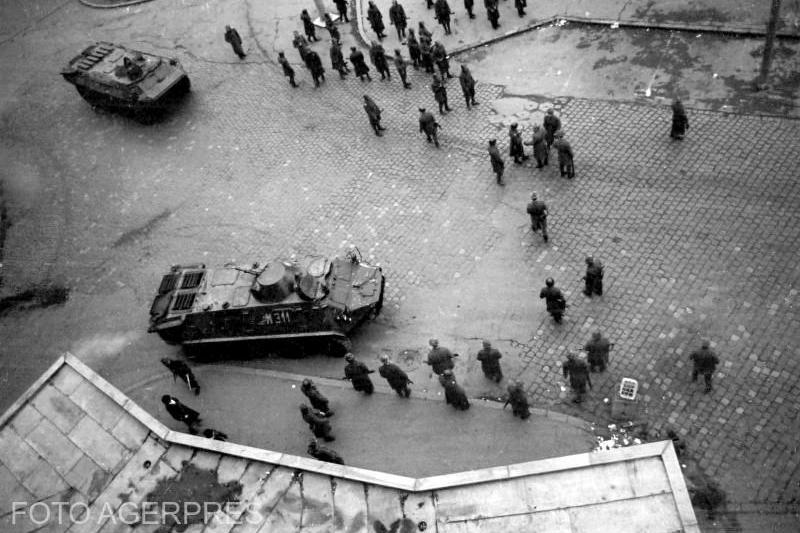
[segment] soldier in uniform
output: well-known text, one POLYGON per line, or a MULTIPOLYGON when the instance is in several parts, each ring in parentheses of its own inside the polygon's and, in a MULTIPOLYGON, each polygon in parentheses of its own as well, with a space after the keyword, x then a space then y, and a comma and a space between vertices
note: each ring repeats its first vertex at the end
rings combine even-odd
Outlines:
POLYGON ((461 66, 461 71, 459 76, 459 80, 466 103, 467 108, 471 110, 471 106, 480 104, 475 99, 475 82, 467 65, 463 64, 461 66))
POLYGON ((468 14, 470 19, 475 19, 476 17, 473 12, 474 0, 464 0, 464 6, 468 14))
POLYGON ((371 82, 371 78, 369 74, 369 68, 365 62, 363 53, 354 46, 352 46, 349 58, 353 66, 355 75, 362 81, 364 80, 364 76, 366 76, 367 80, 371 82))
POLYGON ((693 362, 692 383, 697 380, 698 374, 702 374, 705 382, 705 393, 712 391, 712 377, 717 365, 719 364, 719 360, 716 354, 710 347, 709 341, 703 341, 700 349, 695 351, 690 354, 690 358, 693 362))
POLYGON ((401 49, 395 49, 394 63, 402 82, 405 89, 411 88, 411 84, 407 80, 407 62, 402 56, 401 49))
POLYGON ((489 139, 489 146, 488 150, 493 171, 496 175, 498 185, 505 185, 503 181, 504 166, 504 162, 496 145, 496 139, 489 139))
POLYGON ((182 422, 186 424, 191 434, 197 434, 196 426, 201 422, 201 420, 198 412, 185 405, 176 398, 169 395, 162 395, 161 400, 169 414, 177 421, 182 422))
POLYGON ((545 130, 545 138, 548 150, 549 150, 554 141, 555 133, 561 129, 561 120, 554 114, 554 110, 551 108, 546 111, 543 121, 543 126, 545 130))
POLYGON ((509 154, 514 160, 514 164, 520 164, 529 157, 524 154, 523 142, 521 134, 518 130, 518 123, 511 123, 509 131, 509 154))
POLYGON ((373 370, 369 370, 365 364, 355 360, 353 353, 347 353, 345 356, 346 365, 344 369, 345 375, 343 379, 351 380, 354 390, 368 394, 372 394, 374 390, 374 386, 368 374, 375 372, 373 370))
POLYGON ((321 394, 311 379, 303 379, 301 386, 301 391, 308 399, 312 407, 323 414, 327 417, 330 417, 334 415, 334 411, 330 410, 329 401, 322 393, 321 394))
POLYGON ((315 436, 329 442, 335 440, 335 437, 331 435, 331 426, 326 417, 319 413, 312 410, 305 404, 301 404, 300 409, 303 420, 307 423, 315 436))
POLYGON ((380 125, 381 117, 381 111, 377 104, 368 95, 364 95, 364 102, 365 100, 364 108, 368 117, 371 126, 377 136, 382 136, 381 131, 386 129, 380 125))
POLYGON ((398 40, 402 41, 406 35, 407 20, 408 18, 405 13, 404 9, 401 4, 398 3, 397 0, 393 0, 389 12, 390 24, 394 25, 396 29, 398 37, 398 40))
POLYGON ((439 107, 439 113, 443 115, 446 111, 452 111, 448 104, 446 85, 438 75, 434 73, 431 88, 435 99, 439 107))
POLYGON ((417 71, 419 69, 421 52, 420 51, 420 45, 415 36, 413 29, 409 28, 408 31, 408 35, 407 44, 409 52, 409 56, 413 66, 417 71))
POLYGON ((688 117, 687 116, 683 105, 680 99, 676 97, 671 106, 673 114, 672 121, 672 126, 670 136, 673 139, 680 140, 684 138, 686 131, 689 127, 688 117))
POLYGON ((523 144, 533 146, 533 155, 537 162, 537 168, 541 169, 546 165, 548 165, 548 157, 549 153, 545 138, 545 131, 540 125, 534 125, 532 140, 523 144))
POLYGON ((583 292, 585 295, 591 297, 594 293, 602 297, 603 291, 603 281, 604 269, 602 263, 590 256, 585 259, 587 267, 584 278, 585 282, 585 288, 583 292))
POLYGON ((320 80, 325 82, 324 69, 320 56, 313 50, 308 49, 305 55, 306 63, 307 68, 310 70, 316 88, 320 86, 320 80))
POLYGON ((379 369, 379 374, 386 379, 391 388, 400 396, 407 398, 411 395, 408 385, 412 383, 408 376, 398 365, 391 363, 387 355, 381 355, 380 360, 382 364, 379 369))
POLYGON ((350 69, 348 69, 338 40, 332 40, 330 51, 331 67, 340 73, 340 78, 345 80, 347 72, 348 74, 350 69))
POLYGON ((504 407, 510 403, 512 407, 512 413, 514 417, 518 416, 524 420, 530 417, 528 398, 520 381, 515 381, 507 386, 508 395, 504 407))
POLYGON ((590 389, 592 386, 588 365, 572 353, 568 353, 567 359, 562 366, 562 370, 564 378, 569 378, 570 385, 575 395, 573 399, 573 403, 580 403, 584 400, 587 390, 587 383, 590 389))
POLYGON ((470 404, 463 388, 458 384, 454 375, 451 369, 446 369, 439 378, 440 384, 444 387, 446 403, 460 410, 469 410, 470 404))
POLYGON ((540 292, 540 298, 545 298, 547 310, 551 315, 556 323, 561 323, 566 307, 566 301, 560 289, 554 286, 554 280, 551 278, 546 278, 546 285, 540 292))
POLYGON ((429 43, 432 42, 432 34, 425 26, 424 22, 420 21, 418 24, 418 32, 420 41, 427 40, 429 43))
POLYGON ((318 444, 317 439, 311 439, 307 448, 308 454, 320 461, 343 465, 344 465, 343 459, 334 451, 329 448, 318 444))
POLYGON ((369 20, 372 28, 377 35, 378 39, 381 40, 386 36, 384 33, 385 26, 382 20, 382 15, 377 7, 372 0, 369 0, 368 4, 367 17, 369 20))
POLYGON ((491 24, 493 29, 496 29, 500 27, 499 20, 500 15, 498 5, 498 0, 484 0, 484 4, 487 11, 487 17, 491 24))
POLYGON ((555 137, 554 146, 557 148, 560 174, 563 178, 565 176, 570 179, 574 178, 575 174, 574 167, 574 155, 570 144, 564 137, 563 131, 557 131, 555 137))
POLYGON ((307 38, 311 41, 319 41, 315 33, 316 29, 314 23, 313 23, 309 14, 306 9, 303 9, 301 13, 301 19, 303 23, 305 33, 307 38))
POLYGON ((224 442, 228 440, 228 436, 224 433, 210 428, 208 428, 203 431, 203 436, 210 439, 215 440, 222 441, 224 442))
POLYGON ((231 45, 233 50, 240 59, 244 59, 246 55, 242 48, 242 40, 237 30, 226 24, 224 37, 225 41, 231 45))
POLYGON ((347 0, 333 0, 337 8, 338 14, 339 12, 340 19, 349 24, 349 20, 347 12, 347 7, 348 3, 347 0))
POLYGON ((420 38, 420 61, 426 73, 435 73, 432 52, 432 45, 430 39, 422 36, 420 38))
POLYGON ((525 14, 524 8, 528 6, 526 0, 515 0, 514 4, 520 18, 522 18, 525 14))
POLYGON ((302 61, 306 64, 306 55, 309 48, 308 41, 295 29, 293 40, 293 46, 298 49, 298 53, 299 53, 302 61))
POLYGON ((451 35, 451 26, 450 19, 451 11, 449 5, 446 0, 436 0, 434 7, 436 17, 439 22, 443 27, 446 35, 451 35))
POLYGON ((280 51, 278 55, 278 60, 281 65, 283 69, 284 75, 289 78, 290 84, 293 87, 298 87, 298 85, 295 81, 295 73, 293 68, 287 59, 286 59, 283 51, 280 51))
POLYGON ((438 41, 436 41, 432 49, 432 58, 438 67, 442 78, 453 78, 453 75, 449 71, 449 61, 445 47, 438 41))
POLYGON ((371 61, 377 70, 381 75, 381 79, 391 79, 390 72, 384 49, 378 42, 372 41, 369 52, 371 61))
POLYGON ((527 206, 526 210, 530 217, 531 221, 531 228, 533 233, 537 233, 540 228, 542 231, 542 236, 545 243, 547 243, 549 239, 547 231, 547 220, 548 210, 546 204, 538 199, 537 193, 533 192, 531 195, 531 201, 527 206))
POLYGON ((329 32, 330 37, 332 41, 341 42, 341 37, 339 31, 329 14, 325 12, 324 19, 326 28, 329 32))
POLYGON ((192 371, 186 363, 182 361, 166 358, 162 358, 161 361, 171 372, 173 377, 173 382, 175 382, 177 378, 186 383, 190 390, 197 396, 201 390, 198 382, 192 371))
POLYGON ((453 358, 458 356, 453 354, 450 350, 445 347, 440 346, 438 339, 430 339, 429 342, 431 349, 427 357, 426 363, 432 367, 433 372, 441 376, 445 370, 450 370, 454 368, 453 358))
POLYGON ((498 350, 492 347, 491 343, 487 340, 482 341, 483 348, 477 353, 477 360, 481 362, 481 366, 485 377, 498 383, 502 380, 503 376, 499 361, 502 356, 498 350))
POLYGON ((420 113, 419 122, 421 132, 426 134, 428 143, 434 142, 436 147, 440 147, 438 139, 437 131, 440 126, 436 121, 432 113, 427 112, 425 108, 419 108, 420 113))
POLYGON ((600 331, 595 331, 589 341, 585 344, 584 349, 587 353, 588 364, 591 372, 599 371, 604 372, 607 367, 609 359, 609 354, 610 348, 614 345, 609 342, 607 338, 603 337, 600 331))

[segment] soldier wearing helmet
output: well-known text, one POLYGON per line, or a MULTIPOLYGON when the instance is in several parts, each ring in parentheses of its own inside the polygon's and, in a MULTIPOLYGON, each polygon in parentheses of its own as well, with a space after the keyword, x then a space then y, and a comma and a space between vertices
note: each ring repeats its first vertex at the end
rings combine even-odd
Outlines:
POLYGON ((512 413, 514 417, 518 416, 524 420, 530 416, 529 405, 526 393, 525 393, 522 382, 517 380, 509 384, 507 388, 508 394, 505 406, 510 403, 512 407, 512 413))
POLYGON ((398 365, 391 363, 387 355, 381 355, 380 360, 382 364, 379 369, 379 374, 386 379, 390 386, 396 393, 402 397, 408 398, 410 394, 409 384, 412 383, 408 376, 398 365))
POLYGON ((439 378, 440 384, 444 387, 446 403, 460 410, 469 410, 470 404, 464 390, 457 382, 454 374, 451 369, 446 369, 439 378))
POLYGON ((539 200, 536 192, 533 192, 531 196, 531 201, 527 206, 526 210, 530 217, 531 221, 531 228, 533 233, 537 232, 541 229, 544 242, 547 243, 549 239, 547 231, 547 220, 548 210, 546 205, 543 201, 539 200))
POLYGON ((331 434, 331 426, 327 419, 320 413, 310 409, 306 404, 301 404, 299 408, 303 419, 309 426, 315 437, 322 438, 326 441, 332 441, 336 439, 331 434))
POLYGON ((303 393, 309 400, 313 408, 323 413, 327 417, 333 416, 334 412, 330 408, 328 399, 320 393, 311 379, 304 379, 301 385, 301 390, 303 393))
POLYGON ((431 366, 433 371, 438 375, 442 375, 445 371, 454 368, 453 357, 455 357, 448 348, 439 346, 439 342, 438 339, 430 339, 429 342, 431 349, 428 355, 426 363, 431 366))
POLYGON ((503 376, 499 361, 502 357, 501 353, 495 348, 493 348, 490 341, 484 339, 483 344, 483 348, 477 353, 477 360, 481 362, 482 370, 486 378, 494 381, 498 383, 502 380, 503 376))
POLYGON ((603 278, 604 272, 602 263, 590 256, 585 260, 587 266, 586 273, 584 277, 585 283, 584 295, 591 297, 594 293, 602 297, 603 291, 603 278))
POLYGON ((605 371, 608 364, 610 348, 614 345, 609 342, 607 338, 603 337, 600 331, 595 331, 590 341, 585 344, 584 349, 587 353, 588 364, 592 372, 599 370, 599 372, 605 371))
POLYGON ((587 390, 587 383, 589 388, 593 388, 591 381, 588 365, 582 360, 578 358, 575 354, 571 352, 567 354, 567 361, 563 362, 562 369, 564 378, 569 378, 570 385, 575 395, 573 399, 573 403, 580 403, 584 400, 587 390))
POLYGON ((692 382, 696 382, 699 373, 703 375, 705 383, 705 393, 712 391, 712 380, 713 374, 719 361, 718 357, 710 347, 709 341, 703 341, 700 349, 691 353, 690 358, 693 362, 692 382))
POLYGON ((343 459, 333 450, 324 446, 319 445, 316 439, 311 439, 307 448, 308 454, 318 460, 337 464, 344 465, 343 459))
POLYGON ((547 310, 552 316, 556 323, 561 323, 566 306, 566 301, 561 291, 556 287, 552 278, 546 278, 546 287, 540 290, 540 298, 544 298, 546 301, 547 310))
POLYGON ((374 387, 368 374, 375 372, 373 370, 369 370, 365 364, 355 360, 353 353, 349 353, 344 356, 347 363, 344 370, 345 375, 343 379, 351 380, 354 390, 363 392, 368 395, 373 393, 374 387))

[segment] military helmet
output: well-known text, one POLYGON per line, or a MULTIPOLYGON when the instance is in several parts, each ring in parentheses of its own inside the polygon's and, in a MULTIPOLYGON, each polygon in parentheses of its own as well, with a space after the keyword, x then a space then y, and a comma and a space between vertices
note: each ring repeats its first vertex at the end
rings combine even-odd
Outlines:
POLYGON ((585 260, 585 262, 588 264, 586 265, 590 265, 594 263, 594 258, 591 256, 587 256, 585 260))
POLYGON ((710 342, 707 340, 703 340, 701 346, 702 348, 707 349, 710 347, 710 342))
POLYGON ((551 287, 554 286, 554 282, 553 278, 547 278, 545 282, 547 287, 551 287))
POLYGON ((429 339, 429 345, 433 347, 437 347, 439 343, 438 339, 434 338, 430 338, 432 339, 429 339))
POLYGON ((307 388, 305 387, 310 387, 312 384, 312 380, 307 378, 302 381, 302 387, 307 388))
POLYGON ((483 346, 487 348, 491 347, 491 342, 488 340, 484 339, 482 342, 483 346))
POLYGON ((531 195, 531 200, 537 200, 538 196, 536 191, 533 191, 531 195))
POLYGON ((161 398, 162 403, 166 404, 170 402, 171 398, 169 395, 163 395, 161 398))
POLYGON ((384 363, 388 362, 389 361, 389 357, 388 356, 384 354, 379 357, 379 360, 384 363))
POLYGON ((299 407, 300 411, 304 413, 308 411, 309 409, 307 405, 303 403, 299 407))
POLYGON ((316 448, 318 447, 318 443, 316 439, 314 438, 310 438, 309 441, 308 447, 311 448, 316 448))
POLYGON ((348 352, 344 357, 346 361, 354 361, 355 359, 354 355, 353 354, 348 352))
POLYGON ((453 373, 451 369, 446 369, 443 371, 443 375, 449 375, 447 376, 453 375, 453 373))

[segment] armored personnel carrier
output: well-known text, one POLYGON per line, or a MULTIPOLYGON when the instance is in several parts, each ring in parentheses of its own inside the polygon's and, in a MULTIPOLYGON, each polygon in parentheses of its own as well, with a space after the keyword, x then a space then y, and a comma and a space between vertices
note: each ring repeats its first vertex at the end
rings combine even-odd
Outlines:
POLYGON ((92 105, 111 109, 136 113, 149 113, 162 111, 190 90, 190 81, 186 73, 176 59, 162 57, 129 49, 122 46, 106 42, 98 42, 89 46, 71 60, 61 73, 64 78, 75 86, 79 94, 92 105))
POLYGON ((255 264, 246 266, 226 265, 212 270, 202 265, 176 265, 163 277, 150 311, 150 332, 156 332, 168 343, 187 346, 236 341, 257 341, 281 339, 337 339, 333 349, 342 355, 348 346, 347 335, 363 322, 376 317, 382 308, 385 280, 381 268, 364 263, 357 251, 330 260, 324 257, 308 257, 302 265, 296 262, 274 260, 263 265, 255 264))

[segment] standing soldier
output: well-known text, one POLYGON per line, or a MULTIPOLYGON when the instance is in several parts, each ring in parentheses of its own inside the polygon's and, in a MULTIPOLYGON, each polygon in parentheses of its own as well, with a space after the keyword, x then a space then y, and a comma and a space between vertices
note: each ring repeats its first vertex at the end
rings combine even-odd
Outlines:
POLYGON ((382 20, 382 15, 377 7, 372 0, 369 0, 368 5, 367 16, 370 22, 372 28, 377 35, 378 39, 381 40, 386 36, 384 33, 385 26, 382 20))
POLYGON ((295 29, 293 40, 293 46, 298 49, 301 59, 306 64, 306 56, 308 49, 308 41, 295 29))
POLYGON ((425 26, 424 22, 420 21, 418 24, 418 31, 420 42, 426 40, 430 43, 432 40, 432 34, 425 26))
POLYGON ((541 169, 546 165, 548 165, 548 149, 545 138, 545 131, 540 125, 534 125, 532 141, 528 142, 525 142, 525 145, 533 145, 533 155, 537 162, 537 168, 541 169))
POLYGON ((585 344, 584 349, 587 353, 588 364, 591 372, 595 372, 597 368, 600 372, 604 372, 608 366, 610 348, 613 346, 607 339, 603 337, 600 331, 595 331, 589 341, 585 344))
POLYGON ((474 0, 464 0, 464 6, 468 14, 470 19, 475 19, 476 17, 473 13, 474 0))
POLYGON ((462 64, 459 79, 463 94, 465 98, 467 108, 471 110, 471 106, 480 104, 475 99, 475 82, 467 65, 462 64))
POLYGON ((398 40, 402 41, 405 37, 405 32, 407 25, 407 21, 408 17, 406 15, 403 7, 395 0, 393 0, 392 5, 389 10, 390 24, 394 25, 396 29, 398 37, 398 40))
POLYGON ((390 79, 390 72, 386 58, 384 49, 381 44, 375 41, 372 41, 369 53, 371 61, 377 70, 381 75, 382 79, 390 79))
POLYGON ((303 23, 304 29, 305 34, 309 41, 318 41, 319 39, 317 38, 315 33, 316 29, 314 23, 313 23, 309 14, 306 9, 303 9, 301 13, 301 19, 303 23))
POLYGON ((367 80, 371 82, 371 78, 369 74, 369 68, 366 64, 364 58, 363 53, 354 46, 352 46, 349 58, 353 66, 355 75, 358 76, 361 81, 364 81, 364 76, 366 76, 367 80))
POLYGON ((573 403, 580 403, 584 400, 587 390, 587 383, 589 388, 593 388, 591 381, 588 365, 583 360, 579 359, 572 353, 568 353, 567 359, 562 366, 562 370, 564 378, 569 378, 570 385, 575 395, 573 399, 573 403))
POLYGON ((453 358, 457 356, 457 354, 454 355, 448 348, 439 346, 439 342, 438 339, 430 339, 429 342, 431 349, 428 355, 426 363, 432 367, 433 372, 441 376, 445 370, 450 370, 454 368, 453 358))
POLYGON ((533 192, 531 195, 531 201, 527 206, 526 210, 530 217, 531 221, 531 228, 533 233, 537 233, 540 228, 542 231, 542 236, 545 243, 547 243, 549 239, 547 231, 547 218, 548 212, 546 204, 542 201, 538 200, 537 193, 533 192))
POLYGON ((463 388, 458 384, 454 375, 451 369, 446 369, 439 378, 440 384, 444 387, 446 403, 460 410, 469 410, 470 404, 463 388))
POLYGON ((373 370, 369 370, 365 364, 355 360, 353 353, 347 353, 344 358, 347 363, 344 370, 345 376, 343 379, 351 380, 354 390, 358 391, 362 391, 368 395, 373 393, 374 387, 368 374, 375 372, 373 370))
POLYGON ((451 11, 449 5, 446 0, 436 0, 434 9, 436 17, 439 22, 443 27, 445 31, 445 35, 451 35, 450 19, 451 11))
POLYGON ((497 184, 502 186, 505 185, 503 181, 504 166, 504 162, 496 145, 496 139, 489 139, 489 146, 488 150, 493 171, 496 175, 497 180, 497 184))
POLYGON ((186 424, 190 433, 194 435, 198 433, 195 426, 201 422, 201 420, 198 412, 183 404, 175 397, 168 395, 163 395, 161 400, 169 414, 177 421, 182 422, 186 424))
POLYGON ((451 78, 454 76, 449 71, 449 61, 445 47, 438 41, 436 41, 432 49, 432 58, 438 67, 442 78, 451 78))
POLYGON ((555 133, 561 129, 561 120, 554 114, 554 110, 551 108, 546 111, 543 121, 543 125, 545 130, 545 137, 547 145, 547 149, 549 150, 554 141, 555 133))
POLYGON ((560 174, 562 177, 566 176, 569 180, 575 177, 574 164, 574 155, 570 144, 564 137, 563 131, 559 130, 555 135, 556 139, 554 143, 558 153, 558 157, 560 174))
POLYGON ((514 417, 518 416, 523 420, 528 419, 530 415, 528 399, 521 382, 517 380, 507 386, 508 395, 504 407, 510 403, 512 407, 512 413, 514 417))
POLYGON ((492 347, 491 342, 484 339, 482 343, 483 347, 477 354, 477 360, 481 362, 482 370, 486 378, 494 381, 498 383, 502 380, 503 376, 499 361, 502 356, 498 350, 492 347))
POLYGON ((419 108, 420 113, 419 122, 421 132, 426 134, 428 143, 434 142, 436 147, 440 147, 438 139, 437 131, 440 126, 436 121, 432 113, 427 112, 425 108, 419 108))
POLYGON ((524 8, 528 6, 526 0, 515 0, 514 4, 520 18, 522 18, 525 14, 524 8))
POLYGON ((324 446, 319 445, 316 439, 310 439, 307 450, 308 454, 320 461, 343 465, 344 465, 343 459, 334 451, 324 446))
POLYGON ((325 81, 324 73, 324 69, 320 56, 313 50, 308 49, 306 53, 306 67, 310 70, 316 88, 320 86, 320 80, 325 81))
POLYGON ((692 382, 696 381, 699 373, 703 375, 705 383, 705 393, 712 391, 712 380, 713 374, 719 361, 718 357, 710 347, 709 341, 703 341, 700 349, 691 353, 690 358, 693 362, 692 382))
POLYGON ((551 314, 556 323, 561 323, 567 304, 561 290, 554 286, 554 280, 551 278, 546 278, 546 287, 540 291, 540 298, 545 298, 547 311, 551 314))
POLYGON ((405 89, 411 88, 411 84, 407 80, 407 62, 402 56, 400 49, 395 49, 394 63, 402 82, 405 89))
POLYGON ((280 51, 278 55, 278 60, 281 65, 283 69, 284 75, 289 78, 290 84, 293 87, 299 87, 295 81, 295 73, 293 68, 287 59, 286 59, 283 51, 280 51))
POLYGON ((421 51, 420 53, 420 45, 415 36, 413 29, 409 28, 408 31, 408 37, 407 44, 409 52, 410 59, 414 68, 418 70, 419 68, 421 51))
POLYGON ((231 45, 233 50, 240 59, 244 59, 246 55, 242 48, 242 40, 237 30, 226 24, 224 36, 225 41, 231 45))
POLYGON ((603 281, 604 269, 602 263, 590 256, 585 259, 587 265, 586 274, 584 277, 585 283, 585 288, 583 292, 586 296, 591 297, 594 293, 601 297, 603 293, 603 281))
POLYGON ((518 130, 518 123, 511 123, 509 131, 509 154, 514 160, 514 164, 522 164, 522 162, 528 158, 524 153, 523 143, 521 134, 518 130))
POLYGON ((329 32, 330 37, 332 41, 341 42, 341 37, 339 31, 329 14, 325 12, 324 19, 326 28, 329 32))
POLYGON ((349 20, 347 12, 347 7, 348 3, 347 0, 333 0, 336 6, 341 20, 349 24, 349 20))
POLYGON ((672 110, 673 114, 672 121, 672 126, 670 136, 673 139, 680 140, 684 138, 686 131, 689 127, 688 118, 680 98, 676 97, 672 104, 672 110))
POLYGON ((425 38, 421 36, 420 39, 420 60, 423 67, 426 73, 435 73, 430 39, 425 38))
POLYGON ((166 358, 162 358, 161 361, 171 372, 173 377, 173 382, 175 382, 177 378, 186 383, 190 390, 196 395, 198 395, 200 391, 200 386, 190 367, 183 361, 166 358))
POLYGON ((334 415, 334 413, 329 406, 329 400, 323 395, 319 391, 311 379, 304 379, 301 385, 301 390, 308 399, 314 409, 321 412, 324 416, 329 417, 334 415))
POLYGON ((443 115, 447 111, 452 111, 448 104, 446 87, 444 83, 438 75, 434 73, 431 88, 435 99, 439 107, 439 113, 443 115))
POLYGON ((493 29, 496 29, 500 27, 499 20, 500 15, 498 7, 498 0, 484 0, 484 4, 487 11, 487 17, 491 24, 493 29))
POLYGON ((377 136, 382 136, 381 131, 386 129, 380 125, 381 117, 381 111, 377 104, 368 95, 364 95, 364 102, 365 100, 364 108, 367 114, 371 126, 377 136))
POLYGON ((338 40, 332 40, 330 51, 331 67, 340 73, 340 78, 345 79, 349 70, 346 65, 341 49, 340 44, 338 40))
POLYGON ((412 383, 408 376, 398 365, 391 363, 387 355, 381 355, 380 360, 382 364, 379 369, 379 374, 386 379, 391 388, 400 396, 407 398, 411 395, 408 385, 412 383))
POLYGON ((326 441, 330 442, 335 440, 335 437, 331 435, 331 426, 327 419, 319 413, 312 410, 305 404, 301 404, 300 409, 303 420, 308 424, 315 437, 322 438, 326 441))

